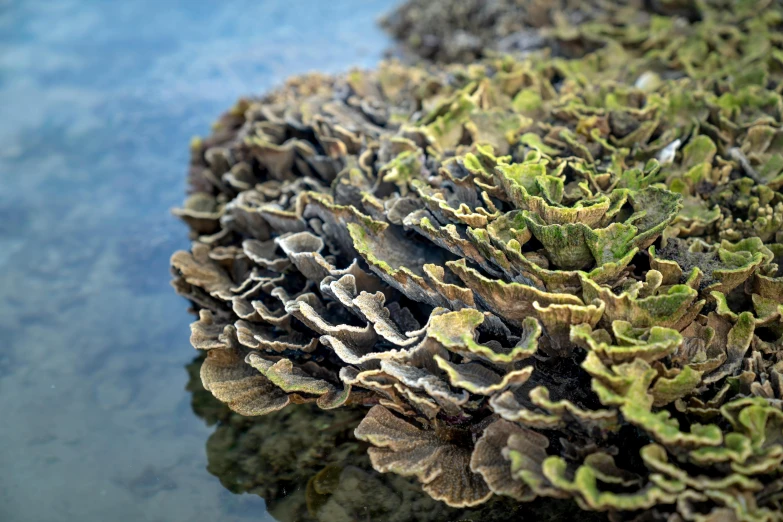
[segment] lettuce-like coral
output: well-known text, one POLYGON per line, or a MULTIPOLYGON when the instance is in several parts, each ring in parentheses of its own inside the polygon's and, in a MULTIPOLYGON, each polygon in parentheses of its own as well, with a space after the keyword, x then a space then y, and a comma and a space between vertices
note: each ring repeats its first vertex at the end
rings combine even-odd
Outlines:
MULTIPOLYGON (((208 354, 201 373, 205 388, 240 414, 260 415, 305 402, 327 410, 347 405, 370 409, 356 430, 377 470, 415 477, 432 497, 458 507, 474 506, 500 495, 523 503, 538 498, 573 499, 582 510, 609 512, 615 520, 632 519, 644 510, 655 520, 780 520, 783 485, 783 272, 781 122, 781 4, 769 1, 755 11, 744 2, 583 3, 581 22, 563 17, 562 7, 530 0, 510 19, 511 3, 470 3, 441 12, 454 20, 435 30, 433 42, 407 41, 433 58, 484 56, 470 65, 383 63, 377 71, 355 71, 339 77, 306 76, 262 98, 243 100, 220 120, 213 136, 192 143, 191 194, 177 214, 192 228, 193 249, 172 256, 173 286, 201 310, 191 343, 208 354), (555 51, 526 57, 492 54, 494 36, 526 35, 555 51), (482 35, 461 35, 466 16, 492 21, 482 35), (452 39, 472 44, 450 49, 452 39)), ((415 0, 389 21, 399 35, 439 13, 415 0)), ((326 470, 309 485, 317 506, 338 493, 343 470, 326 470)))

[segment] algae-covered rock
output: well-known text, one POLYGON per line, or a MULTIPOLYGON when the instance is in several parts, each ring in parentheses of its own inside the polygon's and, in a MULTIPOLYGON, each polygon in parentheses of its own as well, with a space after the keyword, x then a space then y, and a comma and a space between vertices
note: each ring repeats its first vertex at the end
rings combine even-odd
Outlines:
MULTIPOLYGON (((782 4, 742 2, 420 2, 412 0, 386 21, 391 30, 425 58, 473 61, 465 64, 383 62, 376 70, 297 78, 262 98, 242 100, 219 121, 212 136, 192 143, 189 198, 175 213, 191 228, 192 249, 172 256, 173 286, 200 309, 190 341, 207 355, 200 374, 205 388, 239 414, 284 416, 291 410, 334 419, 344 411, 356 416, 351 461, 325 461, 308 476, 306 488, 309 515, 331 520, 378 519, 409 508, 395 480, 416 481, 431 498, 489 518, 496 505, 507 511, 549 499, 562 508, 607 514, 614 520, 782 520, 783 476, 783 217, 781 141, 782 4), (383 498, 362 514, 359 505, 369 496, 383 498)), ((447 508, 429 499, 417 512, 447 508)))

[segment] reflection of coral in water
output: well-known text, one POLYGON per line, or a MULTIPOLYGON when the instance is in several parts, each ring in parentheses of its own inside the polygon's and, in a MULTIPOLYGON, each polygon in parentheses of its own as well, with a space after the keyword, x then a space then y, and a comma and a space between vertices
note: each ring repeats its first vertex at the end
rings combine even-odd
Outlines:
MULTIPOLYGON (((207 442, 208 471, 219 478, 224 487, 235 493, 253 493, 265 498, 270 514, 282 522, 303 522, 310 521, 333 522, 360 520, 389 521, 503 520, 519 508, 505 502, 493 502, 477 510, 452 509, 431 499, 414 480, 396 475, 385 475, 373 470, 366 453, 367 445, 353 438, 353 431, 362 419, 364 411, 356 409, 325 411, 309 405, 289 408, 261 417, 244 417, 233 412, 203 388, 199 374, 203 358, 199 357, 186 367, 190 376, 187 387, 194 413, 216 429, 207 442)), ((523 509, 544 519, 567 514, 567 506, 556 506, 549 502, 539 502, 523 509)))
MULTIPOLYGON (((779 520, 783 485, 783 336, 783 217, 783 141, 779 26, 783 7, 771 1, 762 14, 740 2, 720 10, 708 1, 691 20, 642 15, 638 21, 606 20, 598 14, 579 26, 555 23, 554 37, 564 39, 571 27, 585 48, 572 59, 546 56, 490 58, 468 65, 406 67, 392 61, 371 72, 355 71, 337 78, 312 75, 296 79, 263 98, 241 101, 217 123, 213 136, 192 142, 191 195, 176 213, 192 227, 193 249, 172 256, 175 289, 199 306, 199 320, 192 325, 192 345, 208 354, 200 372, 205 389, 242 415, 280 414, 289 404, 310 404, 330 412, 367 411, 356 431, 375 470, 416 478, 431 497, 458 508, 475 507, 501 495, 525 503, 537 498, 573 499, 580 508, 630 519, 641 513, 668 520, 779 520)), ((326 467, 310 481, 311 509, 337 498, 345 468, 326 467)))

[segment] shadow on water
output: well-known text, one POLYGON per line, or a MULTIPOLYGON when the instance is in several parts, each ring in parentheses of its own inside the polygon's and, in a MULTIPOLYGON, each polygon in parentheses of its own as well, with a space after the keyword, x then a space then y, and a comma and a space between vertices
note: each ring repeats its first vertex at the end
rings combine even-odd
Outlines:
MULTIPOLYGON (((454 509, 430 498, 414 479, 393 474, 382 474, 372 469, 367 453, 368 444, 354 439, 353 432, 365 413, 362 409, 321 410, 314 405, 294 405, 262 417, 245 417, 233 412, 203 388, 199 374, 204 357, 199 356, 186 366, 189 378, 186 389, 190 393, 193 413, 215 429, 206 441, 207 469, 228 490, 236 494, 250 493, 265 499, 268 512, 279 522, 450 522, 463 521, 499 522, 508 520, 555 521, 568 520, 579 513, 574 503, 545 499, 525 504, 498 499, 473 509, 454 509)), ((592 514, 578 514, 584 522, 606 520, 603 516, 592 514)))

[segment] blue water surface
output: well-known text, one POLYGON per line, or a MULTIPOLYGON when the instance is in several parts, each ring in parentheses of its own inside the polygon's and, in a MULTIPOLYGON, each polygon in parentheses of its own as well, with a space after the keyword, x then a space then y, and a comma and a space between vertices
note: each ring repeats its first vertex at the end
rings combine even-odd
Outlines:
POLYGON ((190 137, 208 133, 210 123, 240 95, 259 93, 282 82, 286 76, 314 69, 333 73, 354 66, 373 67, 389 43, 374 23, 377 16, 391 8, 394 0, 265 0, 225 2, 170 0, 0 0, 0 427, 0 520, 4 522, 271 520, 260 497, 231 495, 206 470, 205 442, 212 430, 192 414, 184 365, 194 357, 189 338, 187 303, 169 288, 168 258, 174 250, 188 247, 186 228, 168 214, 182 200, 190 137))

